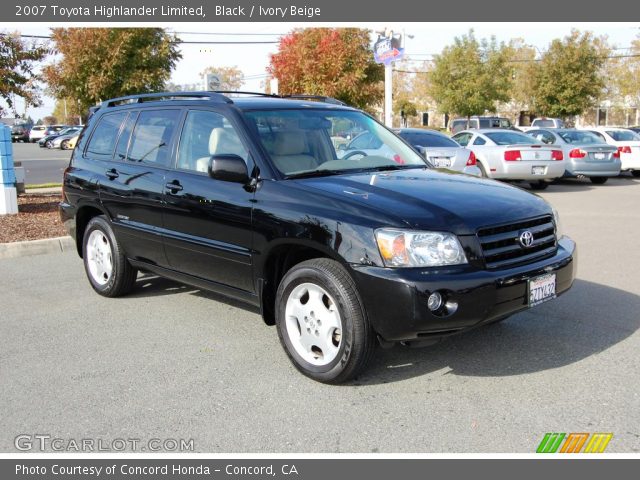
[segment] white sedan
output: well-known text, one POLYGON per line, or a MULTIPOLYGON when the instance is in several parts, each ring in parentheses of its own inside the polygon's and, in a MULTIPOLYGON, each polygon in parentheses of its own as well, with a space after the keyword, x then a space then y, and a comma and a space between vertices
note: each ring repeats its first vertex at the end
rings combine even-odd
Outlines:
POLYGON ((634 177, 640 177, 640 135, 629 129, 612 127, 598 127, 594 128, 583 128, 583 129, 594 133, 606 143, 617 147, 621 163, 621 171, 630 171, 634 177))
POLYGON ((544 190, 552 180, 563 176, 565 169, 564 155, 560 148, 549 146, 523 133, 504 129, 480 129, 478 130, 466 130, 455 134, 452 138, 461 145, 474 152, 479 167, 483 176, 496 179, 511 180, 523 180, 528 182, 532 189, 544 190))

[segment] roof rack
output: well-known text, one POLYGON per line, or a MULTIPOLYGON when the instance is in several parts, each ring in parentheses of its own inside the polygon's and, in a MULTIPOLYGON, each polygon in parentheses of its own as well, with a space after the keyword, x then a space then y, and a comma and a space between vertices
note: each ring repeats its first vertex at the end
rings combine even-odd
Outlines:
POLYGON ((282 98, 299 99, 304 99, 320 101, 327 103, 336 105, 347 106, 347 104, 337 99, 331 97, 319 95, 297 94, 293 94, 289 95, 283 95, 282 98))
POLYGON ((243 95, 249 95, 266 97, 279 98, 283 98, 276 94, 260 92, 243 91, 223 90, 215 90, 214 93, 222 94, 227 95, 236 95, 234 94, 243 95))
POLYGON ((146 101, 182 99, 201 99, 213 101, 217 103, 233 103, 233 101, 227 97, 217 92, 212 92, 198 91, 196 92, 165 92, 153 93, 134 95, 116 98, 104 101, 101 105, 103 107, 111 107, 133 103, 142 103, 146 101))

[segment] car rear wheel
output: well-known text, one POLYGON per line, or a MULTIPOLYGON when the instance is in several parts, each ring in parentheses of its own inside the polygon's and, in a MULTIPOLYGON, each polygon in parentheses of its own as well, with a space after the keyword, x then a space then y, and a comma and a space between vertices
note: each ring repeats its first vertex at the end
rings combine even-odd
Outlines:
POLYGON ((634 177, 640 177, 640 170, 632 170, 631 172, 634 177))
POLYGON ((366 366, 375 348, 375 335, 368 321, 354 282, 346 270, 339 263, 329 259, 315 259, 300 263, 287 272, 279 286, 276 298, 276 323, 280 341, 294 366, 305 375, 320 382, 336 384, 352 379, 366 366))
POLYGON ((590 181, 594 184, 597 185, 601 185, 606 183, 608 179, 608 177, 590 177, 590 181))
POLYGON ((91 219, 86 227, 83 239, 83 257, 86 274, 94 290, 101 295, 108 297, 115 297, 127 294, 133 289, 138 271, 129 264, 120 245, 117 240, 109 223, 104 216, 98 216, 91 219))
POLYGON ((544 181, 539 181, 535 182, 529 182, 531 190, 544 190, 549 187, 549 183, 544 181))

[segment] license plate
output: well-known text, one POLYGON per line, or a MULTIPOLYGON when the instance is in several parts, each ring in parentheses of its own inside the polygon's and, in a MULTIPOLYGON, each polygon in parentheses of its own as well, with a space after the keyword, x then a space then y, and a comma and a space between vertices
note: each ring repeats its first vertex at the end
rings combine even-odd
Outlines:
POLYGON ((447 168, 451 166, 451 160, 450 158, 442 157, 432 157, 431 159, 434 165, 435 166, 441 168, 447 168))
POLYGON ((605 158, 605 154, 603 153, 595 153, 594 156, 595 159, 598 160, 603 160, 605 158))
POLYGON ((529 295, 528 300, 529 308, 538 305, 554 298, 556 298, 556 273, 553 274, 549 274, 529 279, 528 284, 528 291, 529 295))
POLYGON ((532 169, 532 174, 535 175, 544 175, 545 173, 545 169, 547 169, 543 166, 533 166, 532 169))

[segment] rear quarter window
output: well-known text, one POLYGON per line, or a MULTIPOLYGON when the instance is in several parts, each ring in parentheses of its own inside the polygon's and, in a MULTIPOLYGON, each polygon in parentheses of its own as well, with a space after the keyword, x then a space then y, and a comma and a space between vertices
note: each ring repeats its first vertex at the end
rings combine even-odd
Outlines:
POLYGON ((87 146, 85 155, 89 157, 103 159, 110 159, 113 154, 117 139, 122 123, 127 116, 127 112, 118 112, 111 114, 105 114, 99 119, 87 146))

